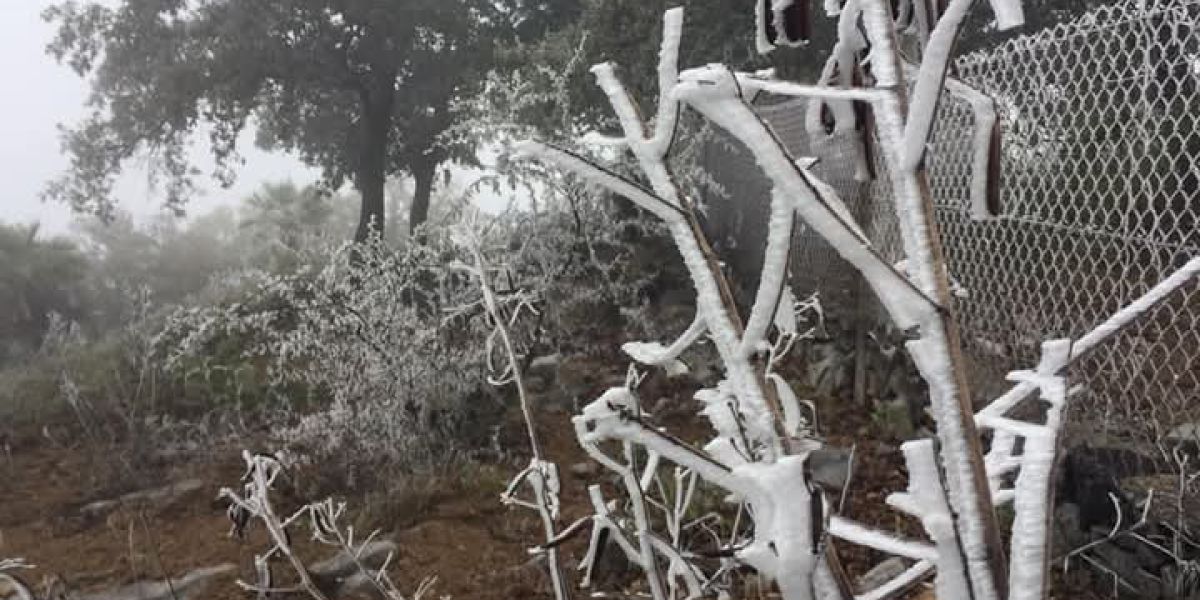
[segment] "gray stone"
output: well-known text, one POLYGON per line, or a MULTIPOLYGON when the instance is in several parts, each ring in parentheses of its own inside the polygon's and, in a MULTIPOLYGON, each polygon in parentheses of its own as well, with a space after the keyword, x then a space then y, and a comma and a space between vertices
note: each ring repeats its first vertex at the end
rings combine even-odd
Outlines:
POLYGON ((657 399, 653 404, 652 413, 657 415, 661 415, 670 409, 673 399, 664 396, 657 399))
MULTIPOLYGON (((386 540, 378 540, 361 547, 355 556, 340 552, 309 567, 314 582, 321 591, 331 598, 345 598, 361 591, 374 592, 369 586, 376 573, 384 564, 389 556, 399 548, 394 542, 386 540)), ((379 596, 373 592, 372 597, 379 596)))
POLYGON ((1063 502, 1056 508, 1054 513, 1056 540, 1056 544, 1059 548, 1061 553, 1080 546, 1087 542, 1080 529, 1080 515, 1078 505, 1070 502, 1063 502))
POLYGON ((584 478, 588 478, 593 476, 598 472, 599 468, 597 464, 589 461, 572 464, 569 468, 570 473, 575 477, 584 478))
POLYGON ((102 518, 122 506, 135 507, 147 507, 160 508, 171 504, 183 496, 201 490, 205 485, 204 481, 199 479, 187 479, 160 487, 129 493, 114 499, 104 500, 90 503, 80 509, 80 514, 87 519, 95 519, 102 518))
POLYGON ((528 369, 530 373, 547 373, 552 374, 557 368, 562 358, 560 354, 555 353, 548 355, 540 356, 533 359, 530 363, 528 369))
POLYGON ((182 577, 168 581, 142 581, 110 590, 82 595, 69 595, 70 600, 188 600, 199 597, 213 580, 237 570, 235 565, 226 563, 217 566, 193 570, 182 577))

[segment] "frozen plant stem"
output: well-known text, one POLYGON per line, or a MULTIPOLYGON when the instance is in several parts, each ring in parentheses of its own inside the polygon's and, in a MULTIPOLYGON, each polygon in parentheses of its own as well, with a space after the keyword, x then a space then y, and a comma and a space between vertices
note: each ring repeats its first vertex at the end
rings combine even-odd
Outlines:
MULTIPOLYGON (((488 266, 480 248, 480 243, 474 232, 465 225, 461 243, 472 256, 474 263, 470 270, 478 280, 483 299, 483 306, 493 323, 495 335, 499 338, 508 363, 508 379, 516 388, 521 409, 531 447, 532 461, 525 474, 534 492, 536 508, 541 519, 546 542, 553 540, 557 537, 556 524, 558 501, 550 496, 557 494, 557 478, 555 466, 544 459, 535 421, 521 372, 521 366, 506 321, 488 277, 488 266)), ((557 547, 550 547, 545 551, 553 589, 557 600, 566 600, 571 597, 559 562, 557 547)), ((506 382, 503 378, 498 383, 502 384, 506 382)))
MULTIPOLYGON (((277 553, 283 554, 300 580, 300 588, 315 600, 330 600, 316 585, 308 569, 294 552, 286 528, 298 515, 282 521, 274 509, 269 497, 269 491, 275 479, 281 471, 282 467, 275 458, 265 455, 253 455, 243 450, 243 457, 249 469, 245 497, 228 488, 223 488, 220 493, 221 497, 227 498, 235 505, 261 521, 267 531, 269 538, 274 545, 271 551, 255 559, 256 565, 268 561, 271 555, 277 553)), ((261 591, 261 585, 250 585, 242 583, 242 587, 255 591, 261 591)))
POLYGON ((924 158, 925 147, 953 42, 971 0, 952 0, 934 29, 919 71, 914 102, 910 113, 889 4, 880 0, 862 0, 864 25, 871 45, 871 64, 879 87, 892 92, 874 105, 881 147, 888 163, 909 270, 915 284, 942 308, 928 313, 920 325, 920 338, 905 344, 928 385, 941 446, 941 461, 949 491, 950 501, 975 600, 990 600, 1007 597, 1005 560, 976 428, 957 322, 954 316, 944 253, 935 216, 924 158))
MULTIPOLYGON (((692 200, 681 193, 666 163, 667 152, 675 132, 679 106, 672 92, 677 75, 677 55, 684 10, 676 8, 664 12, 664 32, 658 69, 660 86, 659 109, 653 132, 649 134, 636 106, 619 80, 611 63, 601 63, 591 68, 598 85, 607 95, 624 133, 623 142, 635 156, 653 189, 647 190, 606 170, 571 152, 536 142, 526 142, 518 146, 523 152, 572 171, 589 181, 623 195, 664 221, 682 257, 697 291, 697 309, 727 369, 729 379, 754 420, 748 425, 753 438, 766 444, 771 454, 779 456, 788 440, 781 426, 783 419, 782 407, 772 386, 766 385, 764 370, 753 363, 743 342, 745 330, 728 283, 695 215, 692 200)), ((770 321, 770 316, 754 318, 756 324, 770 321)))

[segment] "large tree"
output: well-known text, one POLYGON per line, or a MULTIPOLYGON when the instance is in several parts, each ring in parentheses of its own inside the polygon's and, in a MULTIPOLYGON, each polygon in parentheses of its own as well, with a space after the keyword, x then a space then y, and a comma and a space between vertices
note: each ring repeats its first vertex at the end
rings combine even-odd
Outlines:
POLYGON ((196 171, 187 161, 189 144, 198 132, 207 132, 222 184, 231 182, 238 163, 237 138, 252 118, 257 124, 259 145, 295 151, 306 163, 321 168, 330 187, 350 180, 363 197, 356 240, 385 225, 384 184, 388 175, 410 174, 416 186, 409 222, 413 228, 425 221, 438 168, 450 161, 473 162, 471 137, 455 126, 464 117, 463 100, 477 92, 484 71, 490 67, 497 43, 539 36, 551 23, 567 14, 573 1, 547 3, 531 0, 122 0, 116 3, 66 1, 45 11, 45 17, 59 26, 48 51, 91 82, 90 113, 81 123, 63 129, 63 145, 72 162, 66 174, 47 185, 46 196, 103 216, 113 214, 113 183, 123 166, 133 158, 149 156, 164 185, 168 207, 182 208, 193 188, 196 171))

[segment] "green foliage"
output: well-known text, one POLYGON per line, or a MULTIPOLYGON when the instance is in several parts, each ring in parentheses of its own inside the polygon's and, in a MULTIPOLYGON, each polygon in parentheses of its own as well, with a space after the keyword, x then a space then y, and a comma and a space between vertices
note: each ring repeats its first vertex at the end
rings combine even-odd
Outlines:
POLYGON ((113 182, 124 163, 146 153, 164 180, 167 205, 180 210, 194 187, 195 170, 187 163, 186 150, 194 135, 206 130, 218 165, 216 178, 228 184, 235 174, 238 136, 252 119, 256 122, 261 146, 296 151, 306 163, 321 168, 331 189, 351 180, 364 197, 357 239, 365 239, 371 220, 381 229, 384 220, 383 185, 388 174, 412 173, 419 182, 410 225, 424 221, 436 167, 446 161, 473 162, 473 137, 451 127, 464 117, 463 100, 472 97, 493 59, 495 43, 538 35, 561 10, 542 15, 536 2, 472 0, 238 1, 125 0, 113 3, 67 1, 47 9, 44 17, 59 27, 47 50, 92 83, 91 114, 81 123, 64 130, 63 144, 72 162, 67 173, 47 187, 46 195, 108 218, 114 215, 113 182))
POLYGON ((88 292, 85 283, 88 265, 85 257, 71 241, 64 239, 38 240, 38 227, 13 226, 0 223, 0 304, 6 308, 0 323, 0 364, 36 350, 49 326, 51 314, 58 314, 77 321, 85 316, 88 292))
POLYGON ((596 63, 611 61, 621 67, 621 77, 632 97, 639 103, 643 114, 653 114, 657 93, 657 64, 663 10, 681 4, 685 7, 686 34, 682 38, 679 63, 683 68, 719 62, 743 71, 773 67, 785 78, 811 82, 817 77, 835 37, 835 21, 827 17, 817 5, 813 7, 814 22, 810 44, 800 48, 778 48, 766 56, 759 55, 754 46, 754 3, 734 0, 683 3, 673 0, 582 0, 578 18, 535 43, 507 47, 501 56, 503 74, 516 73, 514 84, 527 86, 541 96, 536 103, 523 98, 515 119, 537 131, 541 137, 557 137, 566 132, 613 129, 614 123, 608 101, 595 85, 587 68, 596 63))

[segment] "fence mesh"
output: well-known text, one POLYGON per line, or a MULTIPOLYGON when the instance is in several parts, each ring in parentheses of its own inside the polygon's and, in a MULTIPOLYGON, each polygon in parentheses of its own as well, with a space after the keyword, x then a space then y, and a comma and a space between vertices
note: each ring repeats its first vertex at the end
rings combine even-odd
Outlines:
MULTIPOLYGON (((967 103, 944 96, 928 155, 931 186, 951 274, 969 293, 955 302, 978 401, 1007 389, 1006 372, 1036 365, 1042 339, 1080 336, 1200 252, 1200 0, 1140 0, 1103 6, 1077 20, 956 59, 951 75, 996 100, 1003 136, 1000 214, 991 219, 973 219, 969 205, 974 117, 967 103)), ((1082 391, 1073 397, 1066 446, 1106 448, 1120 485, 1131 494, 1153 486, 1162 500, 1154 509, 1163 520, 1191 519, 1194 533, 1200 531, 1200 288, 1194 283, 1177 292, 1143 318, 1071 368, 1071 379, 1082 391)), ((760 107, 759 112, 796 156, 821 156, 815 173, 836 188, 885 257, 897 260, 903 256, 886 176, 864 183, 854 181, 850 141, 834 137, 810 139, 803 125, 805 101, 791 100, 760 107)), ((852 270, 817 236, 802 231, 797 237, 791 273, 797 293, 817 289, 846 313, 876 314, 875 304, 852 270)), ((765 183, 744 196, 739 188, 736 211, 729 203, 713 203, 719 229, 733 227, 722 211, 738 212, 739 230, 722 235, 760 237, 765 225, 765 183)), ((720 178, 723 171, 754 169, 744 155, 707 162, 720 178)), ((746 242, 737 249, 742 256, 757 255, 762 245, 746 242)))

